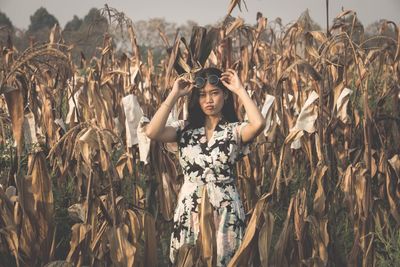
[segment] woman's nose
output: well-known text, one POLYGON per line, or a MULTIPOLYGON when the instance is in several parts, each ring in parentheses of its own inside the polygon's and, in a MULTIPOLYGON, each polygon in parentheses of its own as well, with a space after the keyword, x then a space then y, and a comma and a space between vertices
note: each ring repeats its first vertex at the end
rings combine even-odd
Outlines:
POLYGON ((212 102, 212 98, 211 94, 206 94, 206 102, 212 102))

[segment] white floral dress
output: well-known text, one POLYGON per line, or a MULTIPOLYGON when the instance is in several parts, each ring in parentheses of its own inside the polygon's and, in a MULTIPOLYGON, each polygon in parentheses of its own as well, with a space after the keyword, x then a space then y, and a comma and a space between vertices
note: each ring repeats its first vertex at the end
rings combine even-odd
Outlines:
POLYGON ((174 223, 170 247, 170 260, 174 264, 177 257, 177 251, 184 243, 195 244, 199 233, 199 206, 201 202, 202 191, 205 186, 214 211, 214 221, 217 233, 217 266, 226 266, 242 242, 245 226, 245 216, 243 206, 236 187, 236 178, 233 172, 235 168, 234 163, 250 151, 249 144, 241 144, 240 131, 244 123, 238 122, 229 123, 222 119, 216 126, 211 139, 207 141, 204 127, 193 129, 184 129, 184 121, 179 121, 171 126, 176 126, 178 139, 179 159, 184 175, 184 182, 180 191, 174 215, 174 223))

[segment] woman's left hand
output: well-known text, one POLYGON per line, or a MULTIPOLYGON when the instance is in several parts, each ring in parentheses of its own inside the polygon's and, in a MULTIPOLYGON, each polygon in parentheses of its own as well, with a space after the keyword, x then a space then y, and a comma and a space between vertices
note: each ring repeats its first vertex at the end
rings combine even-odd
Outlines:
POLYGON ((226 71, 221 74, 221 80, 224 85, 225 86, 231 91, 234 93, 238 94, 240 92, 238 91, 244 90, 244 88, 242 83, 236 71, 232 69, 227 69, 226 71))

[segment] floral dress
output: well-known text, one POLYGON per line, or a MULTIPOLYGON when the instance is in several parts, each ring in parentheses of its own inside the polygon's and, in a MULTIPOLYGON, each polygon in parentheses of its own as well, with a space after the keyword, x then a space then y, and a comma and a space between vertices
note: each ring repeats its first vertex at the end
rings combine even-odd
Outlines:
POLYGON ((199 209, 203 188, 206 187, 210 202, 213 207, 216 233, 217 257, 217 266, 226 266, 242 242, 245 226, 245 216, 242 202, 236 187, 236 178, 233 172, 237 160, 250 152, 249 144, 241 144, 240 129, 246 123, 236 122, 231 123, 221 119, 214 129, 212 137, 207 141, 204 127, 193 129, 184 129, 185 122, 181 120, 172 125, 177 127, 179 159, 184 176, 184 182, 179 193, 178 200, 173 219, 174 223, 170 247, 170 259, 173 264, 176 260, 178 250, 184 243, 195 244, 199 233, 199 209))

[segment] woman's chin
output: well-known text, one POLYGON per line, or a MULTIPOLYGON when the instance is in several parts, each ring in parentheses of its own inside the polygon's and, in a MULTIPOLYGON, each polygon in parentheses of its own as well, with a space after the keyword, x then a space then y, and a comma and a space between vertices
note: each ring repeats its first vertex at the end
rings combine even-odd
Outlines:
POLYGON ((214 110, 205 110, 203 111, 206 116, 218 116, 219 114, 220 113, 214 110))

